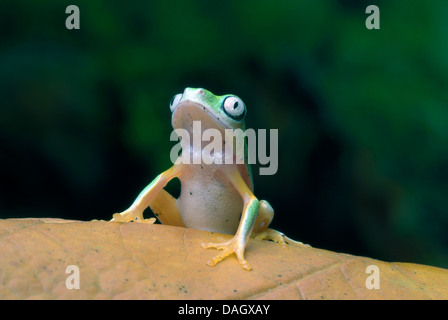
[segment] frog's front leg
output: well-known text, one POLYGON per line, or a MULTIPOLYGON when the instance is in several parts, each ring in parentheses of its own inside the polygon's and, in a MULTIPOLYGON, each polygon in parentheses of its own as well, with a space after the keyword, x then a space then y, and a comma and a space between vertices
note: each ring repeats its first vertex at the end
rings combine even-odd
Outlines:
POLYGON ((218 255, 211 259, 208 263, 210 266, 214 266, 223 259, 233 253, 235 253, 241 266, 248 271, 252 269, 244 258, 244 251, 253 228, 260 208, 260 202, 253 194, 242 178, 236 167, 232 169, 228 169, 226 173, 231 183, 240 194, 244 201, 244 205, 241 220, 235 236, 229 241, 221 243, 202 243, 202 247, 207 248, 216 248, 223 251, 223 253, 218 255))
POLYGON ((166 193, 163 189, 170 180, 179 176, 180 172, 179 166, 175 165, 159 175, 140 193, 132 205, 126 210, 120 213, 114 214, 111 221, 124 222, 136 221, 140 222, 151 223, 155 223, 155 218, 145 219, 144 220, 143 213, 145 209, 155 203, 156 204, 161 200, 168 199, 165 194, 166 193))

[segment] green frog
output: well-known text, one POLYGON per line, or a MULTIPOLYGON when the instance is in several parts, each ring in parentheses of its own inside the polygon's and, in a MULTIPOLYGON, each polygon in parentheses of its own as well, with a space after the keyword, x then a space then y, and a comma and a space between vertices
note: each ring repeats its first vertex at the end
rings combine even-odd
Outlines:
MULTIPOLYGON (((234 253, 242 267, 247 270, 252 269, 243 256, 249 238, 272 240, 284 247, 289 243, 305 247, 303 243, 289 239, 283 234, 268 227, 274 216, 274 210, 267 201, 257 199, 253 193, 253 182, 251 168, 247 161, 243 163, 220 161, 213 163, 188 163, 176 161, 172 167, 157 176, 138 196, 134 202, 126 211, 113 215, 112 221, 125 222, 134 221, 154 224, 155 218, 143 219, 143 211, 149 206, 162 224, 193 228, 208 231, 234 235, 231 240, 220 243, 202 243, 203 248, 218 248, 223 252, 211 259, 208 263, 212 267, 226 257, 234 253), (174 178, 178 178, 181 183, 181 195, 176 199, 164 189, 167 183, 174 178)), ((240 98, 231 94, 217 96, 203 88, 186 88, 183 93, 175 95, 170 102, 173 128, 185 130, 192 136, 194 132, 194 122, 198 121, 202 132, 208 129, 219 130, 224 137, 226 129, 245 129, 246 106, 240 98)), ((186 147, 182 146, 182 159, 191 159, 196 151, 192 144, 186 147)), ((203 150, 206 144, 202 142, 199 152, 203 150)), ((247 160, 247 151, 243 154, 247 160)))

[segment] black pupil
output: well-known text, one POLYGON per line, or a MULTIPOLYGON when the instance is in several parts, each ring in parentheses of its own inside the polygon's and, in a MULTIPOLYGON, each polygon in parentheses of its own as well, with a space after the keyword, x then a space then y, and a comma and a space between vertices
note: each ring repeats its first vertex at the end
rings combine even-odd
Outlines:
POLYGON ((238 106, 239 105, 238 101, 236 101, 233 106, 234 111, 238 106))
POLYGON ((176 96, 173 96, 170 102, 170 106, 172 106, 174 102, 174 100, 176 96))

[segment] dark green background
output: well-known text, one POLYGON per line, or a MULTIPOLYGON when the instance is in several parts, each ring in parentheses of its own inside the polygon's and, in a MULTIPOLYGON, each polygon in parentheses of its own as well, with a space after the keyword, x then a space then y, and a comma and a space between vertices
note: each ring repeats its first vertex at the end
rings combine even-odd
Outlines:
POLYGON ((217 94, 234 93, 244 100, 248 108, 246 123, 249 128, 279 129, 279 170, 274 176, 255 176, 255 195, 270 201, 276 212, 273 227, 312 246, 391 261, 406 261, 448 267, 448 2, 444 0, 336 1, 325 0, 293 1, 48 1, 15 0, 0 2, 0 217, 55 217, 86 220, 109 219, 113 213, 126 209, 140 192, 157 174, 171 166, 169 152, 175 143, 168 140, 171 132, 169 102, 172 96, 187 87, 203 87, 217 94), (376 3, 381 11, 381 30, 367 30, 365 8, 376 3), (81 30, 67 30, 65 7, 76 4, 81 11, 81 30))

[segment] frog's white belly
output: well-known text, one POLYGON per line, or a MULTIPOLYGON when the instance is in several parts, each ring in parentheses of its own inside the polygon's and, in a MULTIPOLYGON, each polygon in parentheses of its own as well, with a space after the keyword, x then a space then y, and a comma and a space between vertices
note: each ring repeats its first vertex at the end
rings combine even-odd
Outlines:
POLYGON ((243 207, 243 201, 241 197, 234 187, 227 181, 222 181, 221 177, 216 175, 216 167, 208 165, 190 165, 195 167, 186 177, 181 178, 181 194, 177 201, 177 205, 179 212, 186 227, 215 232, 230 234, 235 234, 238 227, 243 207))

